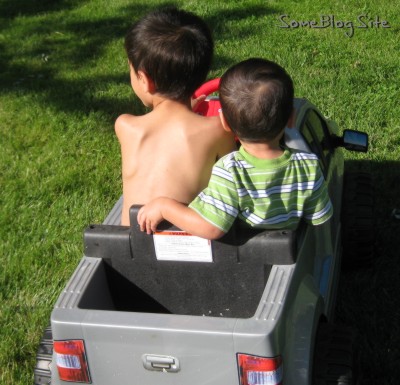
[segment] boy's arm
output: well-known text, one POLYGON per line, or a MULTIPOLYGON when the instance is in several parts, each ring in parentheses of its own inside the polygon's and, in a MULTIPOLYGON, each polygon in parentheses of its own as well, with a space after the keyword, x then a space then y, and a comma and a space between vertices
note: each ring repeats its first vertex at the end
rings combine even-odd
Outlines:
POLYGON ((168 221, 183 230, 193 235, 208 239, 217 239, 223 236, 225 233, 217 227, 213 225, 200 216, 197 212, 189 208, 185 205, 173 199, 161 197, 153 200, 141 208, 138 214, 138 221, 141 231, 145 231, 150 235, 152 231, 156 231, 157 226, 163 219, 168 221))
POLYGON ((317 163, 316 168, 314 186, 310 199, 306 200, 304 208, 304 216, 305 220, 313 225, 320 225, 327 221, 331 218, 333 211, 333 207, 330 199, 326 182, 321 169, 317 163))
MULTIPOLYGON (((135 126, 136 120, 135 116, 127 114, 123 114, 118 117, 115 123, 115 132, 120 145, 121 161, 121 169, 123 193, 124 196, 129 196, 130 183, 129 180, 134 174, 138 166, 138 157, 136 156, 137 150, 137 126, 135 126)), ((124 199, 121 217, 121 225, 130 225, 129 214, 129 209, 132 203, 129 199, 124 199)))
POLYGON ((124 175, 124 169, 132 171, 133 167, 135 166, 136 158, 133 154, 135 154, 136 150, 134 146, 136 146, 138 129, 137 124, 136 118, 134 115, 124 114, 117 118, 115 125, 115 132, 117 137, 120 144, 121 153, 122 161, 122 171, 124 175))

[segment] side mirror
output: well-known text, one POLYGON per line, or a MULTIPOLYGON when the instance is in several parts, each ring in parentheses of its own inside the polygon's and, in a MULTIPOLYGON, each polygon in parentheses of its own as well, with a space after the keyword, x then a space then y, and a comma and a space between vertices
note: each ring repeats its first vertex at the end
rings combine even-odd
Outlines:
POLYGON ((351 151, 366 152, 368 151, 368 147, 369 141, 368 134, 363 132, 353 130, 345 129, 343 132, 343 136, 340 137, 335 135, 331 136, 331 144, 335 147, 342 147, 346 149, 351 151))
POLYGON ((346 129, 345 131, 344 129, 342 140, 343 138, 342 146, 346 149, 351 151, 366 152, 368 151, 368 135, 367 133, 351 130, 346 129))

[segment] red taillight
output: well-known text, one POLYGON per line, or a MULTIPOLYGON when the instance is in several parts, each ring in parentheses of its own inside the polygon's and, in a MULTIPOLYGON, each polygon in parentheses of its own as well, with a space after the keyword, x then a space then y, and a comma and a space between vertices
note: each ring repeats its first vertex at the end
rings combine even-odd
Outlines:
POLYGON ((66 341, 54 341, 53 347, 56 355, 56 363, 60 380, 72 382, 78 382, 89 383, 91 382, 87 363, 85 349, 83 340, 68 340, 66 341))
POLYGON ((237 356, 240 380, 240 385, 282 385, 283 369, 282 359, 280 356, 272 358, 268 358, 244 354, 238 353, 237 356))

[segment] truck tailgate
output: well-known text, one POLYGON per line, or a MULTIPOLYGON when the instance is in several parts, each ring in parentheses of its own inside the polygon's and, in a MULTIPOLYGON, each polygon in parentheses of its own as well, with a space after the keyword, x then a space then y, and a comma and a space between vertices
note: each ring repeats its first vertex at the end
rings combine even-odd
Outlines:
POLYGON ((236 323, 236 319, 231 319, 154 314, 94 311, 87 314, 82 326, 83 337, 85 341, 89 365, 89 369, 93 373, 92 384, 101 385, 117 384, 122 385, 167 385, 188 384, 192 383, 216 385, 227 384, 238 384, 238 378, 235 352, 232 334, 236 323))

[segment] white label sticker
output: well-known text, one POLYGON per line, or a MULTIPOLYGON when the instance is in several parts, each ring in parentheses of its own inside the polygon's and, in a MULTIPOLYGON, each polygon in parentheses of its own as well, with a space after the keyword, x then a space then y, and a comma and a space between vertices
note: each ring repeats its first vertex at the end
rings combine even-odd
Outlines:
POLYGON ((171 231, 156 231, 153 235, 156 256, 157 260, 174 261, 203 262, 212 262, 212 255, 211 242, 212 241, 195 236, 183 231, 171 231))

